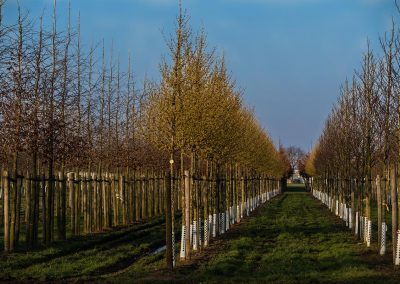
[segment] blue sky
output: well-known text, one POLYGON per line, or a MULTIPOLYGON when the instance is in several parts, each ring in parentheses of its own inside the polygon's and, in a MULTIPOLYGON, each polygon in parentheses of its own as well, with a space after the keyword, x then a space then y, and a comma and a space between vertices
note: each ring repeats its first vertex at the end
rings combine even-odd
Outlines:
MULTIPOLYGON (((316 142, 328 114, 339 93, 339 87, 346 77, 351 77, 354 69, 359 67, 362 53, 365 49, 367 37, 374 48, 378 50, 379 36, 390 28, 392 15, 399 19, 392 0, 187 0, 182 2, 191 17, 191 24, 194 29, 204 26, 208 36, 209 46, 224 52, 231 72, 239 87, 245 90, 244 97, 247 104, 255 107, 256 115, 277 144, 279 140, 285 145, 295 145, 307 150, 316 142)), ((87 47, 104 39, 107 46, 114 42, 114 50, 124 59, 130 50, 133 57, 134 71, 138 87, 146 74, 153 79, 158 79, 158 64, 166 49, 163 33, 167 35, 173 31, 175 17, 177 13, 177 0, 71 0, 72 12, 72 20, 76 19, 80 10, 83 42, 87 47)), ((20 0, 21 6, 30 13, 33 19, 44 13, 50 21, 53 0, 20 0)), ((60 28, 66 26, 68 1, 59 0, 57 8, 60 28)), ((6 22, 16 22, 16 0, 8 0, 4 13, 6 22)))

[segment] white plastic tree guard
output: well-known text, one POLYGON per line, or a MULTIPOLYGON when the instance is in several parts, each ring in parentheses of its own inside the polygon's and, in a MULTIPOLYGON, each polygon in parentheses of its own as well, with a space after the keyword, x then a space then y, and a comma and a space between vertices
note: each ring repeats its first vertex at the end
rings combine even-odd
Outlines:
POLYGON ((189 237, 191 247, 193 244, 193 224, 190 224, 190 231, 189 232, 190 236, 189 237))
POLYGON ((213 218, 211 214, 209 214, 208 219, 208 232, 207 237, 208 235, 207 241, 209 242, 210 239, 212 234, 213 218))
POLYGON ((336 206, 335 211, 336 217, 339 213, 339 203, 337 199, 336 202, 336 206))
POLYGON ((181 241, 180 258, 183 259, 185 258, 186 252, 185 242, 186 234, 186 229, 185 225, 182 225, 181 240, 181 241))
POLYGON ((226 210, 225 215, 225 231, 228 231, 230 226, 230 217, 229 210, 226 210))
POLYGON ((208 242, 209 226, 209 220, 210 216, 209 214, 208 218, 204 219, 204 245, 205 247, 208 246, 208 242))
POLYGON ((193 220, 192 230, 193 250, 196 251, 197 251, 198 247, 197 232, 197 221, 195 220, 193 220))
POLYGON ((199 217, 198 224, 198 233, 199 231, 198 236, 199 236, 198 241, 198 245, 201 246, 202 244, 202 223, 200 218, 199 217))
POLYGON ((352 216, 352 210, 350 207, 348 210, 349 219, 348 217, 349 223, 349 228, 352 229, 353 227, 352 221, 353 223, 352 216))
POLYGON ((225 213, 223 212, 224 213, 220 213, 220 233, 223 234, 225 233, 225 213))
POLYGON ((212 229, 212 236, 215 237, 216 237, 216 231, 217 227, 216 229, 217 214, 215 213, 213 214, 212 229))
POLYGON ((382 222, 381 231, 381 240, 380 255, 385 255, 386 251, 386 238, 387 226, 385 222, 382 222))
POLYGON ((367 237, 366 244, 367 242, 367 247, 370 247, 371 243, 372 224, 371 220, 367 220, 367 237))
POLYGON ((241 216, 240 213, 240 206, 238 203, 237 207, 236 218, 236 222, 239 223, 240 221, 241 216))
POLYGON ((173 230, 172 232, 172 250, 173 254, 172 252, 173 267, 175 267, 176 263, 175 254, 175 234, 173 230))
POLYGON ((398 230, 397 233, 397 239, 396 252, 395 261, 395 265, 400 265, 400 230, 398 230))

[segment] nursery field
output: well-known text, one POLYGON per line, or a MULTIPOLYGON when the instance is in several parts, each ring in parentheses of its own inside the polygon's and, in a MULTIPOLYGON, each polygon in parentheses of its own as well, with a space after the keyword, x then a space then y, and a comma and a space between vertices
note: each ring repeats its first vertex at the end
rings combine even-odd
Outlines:
POLYGON ((0 279, 4 281, 57 281, 61 280, 69 282, 82 281, 118 282, 122 283, 135 281, 144 282, 162 281, 195 282, 257 282, 264 281, 280 283, 316 282, 347 283, 400 283, 400 272, 393 270, 390 254, 382 258, 378 255, 374 246, 368 248, 353 236, 340 219, 333 214, 300 185, 290 185, 286 191, 254 211, 251 215, 232 227, 228 232, 216 239, 204 250, 192 255, 191 260, 177 263, 177 267, 172 273, 165 269, 164 250, 157 251, 163 247, 165 233, 164 218, 155 218, 145 223, 139 223, 109 232, 81 237, 77 237, 67 242, 57 242, 49 247, 35 250, 28 253, 22 251, 7 255, 2 255, 0 259, 0 279))
POLYGON ((400 1, 210 1, 201 9, 206 1, 163 0, 141 1, 72 1, 48 0, 26 1, 0 0, 0 283, 155 283, 400 283, 400 1), (372 33, 379 36, 361 48, 360 39, 372 33), (334 94, 340 78, 346 78, 334 94), (330 114, 323 112, 333 104, 330 114), (187 7, 195 7, 192 16, 187 7))

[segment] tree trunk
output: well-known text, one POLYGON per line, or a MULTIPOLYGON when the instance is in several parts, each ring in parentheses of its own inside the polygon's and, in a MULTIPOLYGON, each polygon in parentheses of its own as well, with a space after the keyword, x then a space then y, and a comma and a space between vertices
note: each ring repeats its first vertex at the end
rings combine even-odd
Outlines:
POLYGON ((391 196, 392 208, 392 243, 393 259, 394 264, 395 262, 397 245, 398 239, 397 241, 398 221, 398 206, 397 185, 397 177, 396 179, 397 173, 396 168, 392 168, 390 175, 391 196))
POLYGON ((11 247, 10 242, 10 216, 9 218, 10 212, 10 203, 9 199, 10 195, 9 193, 10 185, 9 175, 7 171, 4 171, 3 174, 3 185, 2 183, 4 196, 3 198, 4 206, 3 204, 4 212, 4 250, 5 252, 9 252, 11 247))

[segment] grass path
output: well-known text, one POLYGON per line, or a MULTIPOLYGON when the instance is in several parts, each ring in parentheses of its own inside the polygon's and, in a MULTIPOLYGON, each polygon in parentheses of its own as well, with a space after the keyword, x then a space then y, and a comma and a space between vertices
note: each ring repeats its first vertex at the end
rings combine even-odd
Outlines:
POLYGON ((142 281, 171 280, 181 282, 234 282, 321 283, 400 283, 400 274, 392 269, 389 256, 382 258, 377 255, 375 248, 368 249, 356 240, 337 217, 333 215, 317 200, 300 188, 292 188, 255 212, 252 217, 235 226, 219 240, 215 241, 209 248, 193 258, 191 262, 179 265, 178 269, 173 273, 158 269, 162 262, 159 258, 147 259, 146 266, 141 265, 141 269, 134 265, 121 273, 109 276, 108 281, 122 282, 137 278, 142 281))

